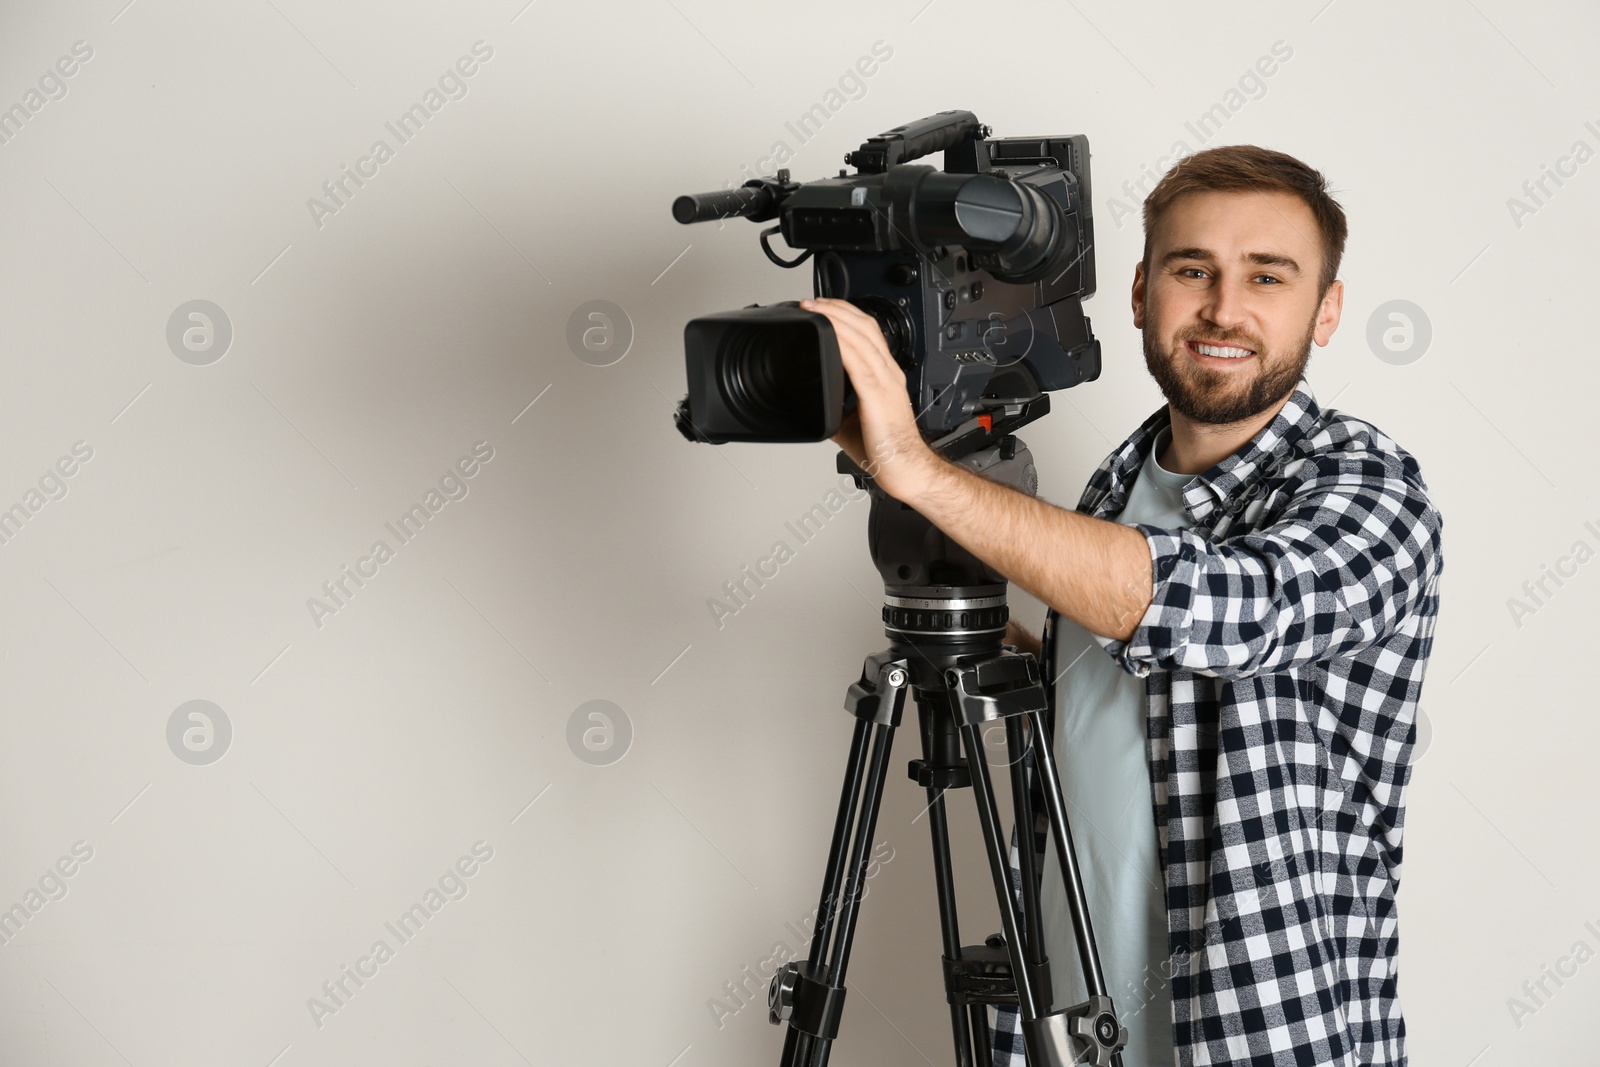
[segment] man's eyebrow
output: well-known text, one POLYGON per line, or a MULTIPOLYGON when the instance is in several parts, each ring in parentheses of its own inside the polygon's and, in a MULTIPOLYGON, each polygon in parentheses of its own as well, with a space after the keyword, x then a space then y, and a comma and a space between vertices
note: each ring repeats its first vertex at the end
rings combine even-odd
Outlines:
MULTIPOLYGON (((1245 254, 1244 258, 1257 266, 1279 267, 1298 276, 1302 273, 1300 266, 1294 259, 1280 254, 1261 252, 1253 252, 1245 254)), ((1198 247, 1191 247, 1172 250, 1163 255, 1161 262, 1163 267, 1175 261, 1190 260, 1213 262, 1217 259, 1210 250, 1198 247)))

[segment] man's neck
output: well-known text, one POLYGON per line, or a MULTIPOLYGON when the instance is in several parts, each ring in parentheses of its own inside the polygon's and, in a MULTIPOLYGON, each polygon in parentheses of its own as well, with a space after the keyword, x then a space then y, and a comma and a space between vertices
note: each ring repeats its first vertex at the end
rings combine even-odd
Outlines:
POLYGON ((1162 468, 1177 473, 1192 475, 1202 473, 1240 449, 1269 424, 1289 398, 1292 392, 1266 410, 1251 418, 1228 424, 1213 424, 1194 421, 1169 406, 1171 433, 1166 449, 1157 459, 1162 468))

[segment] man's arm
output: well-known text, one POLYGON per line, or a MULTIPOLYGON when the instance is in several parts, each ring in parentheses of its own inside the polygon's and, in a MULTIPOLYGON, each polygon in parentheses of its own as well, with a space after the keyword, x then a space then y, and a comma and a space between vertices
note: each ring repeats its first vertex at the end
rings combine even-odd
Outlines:
POLYGON ((846 301, 823 298, 802 302, 802 306, 827 316, 834 326, 844 365, 858 398, 858 409, 833 439, 892 496, 908 504, 968 550, 1033 595, 1093 633, 1112 639, 1128 639, 1152 600, 1152 556, 1147 539, 1132 528, 1061 509, 945 461, 924 443, 909 402, 904 371, 894 362, 875 320, 846 301))
POLYGON ((933 453, 922 439, 906 393, 904 373, 893 360, 874 319, 843 301, 807 302, 834 322, 847 372, 859 396, 858 413, 834 438, 891 495, 909 504, 990 565, 1096 635, 1098 642, 1129 674, 1180 668, 1223 678, 1275 672, 1356 652, 1385 638, 1432 604, 1441 568, 1441 517, 1429 500, 1413 461, 1393 451, 1344 451, 1306 460, 1311 465, 1272 526, 1215 543, 1193 530, 1121 525, 1065 511, 951 465, 933 453))
POLYGON ((1350 450, 1308 458, 1293 493, 1272 525, 1216 543, 1192 530, 1133 525, 1150 543, 1155 570, 1154 600, 1129 640, 1098 638, 1103 648, 1128 672, 1181 669, 1222 678, 1277 673, 1356 654, 1436 611, 1437 586, 1442 567, 1442 521, 1410 460, 1387 452, 1350 450))
POLYGON ((1123 640, 1129 639, 1152 600, 1152 564, 1148 541, 1137 529, 1062 509, 933 456, 920 478, 909 480, 898 497, 963 546, 1019 586, 1096 635, 1123 640))

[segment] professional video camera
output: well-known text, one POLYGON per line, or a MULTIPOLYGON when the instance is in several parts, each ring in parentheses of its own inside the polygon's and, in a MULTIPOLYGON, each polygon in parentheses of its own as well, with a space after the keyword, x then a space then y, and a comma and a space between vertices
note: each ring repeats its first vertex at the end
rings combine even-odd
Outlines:
MULTIPOLYGON (((1045 413, 1049 403, 1034 405, 1020 422, 1021 405, 1099 376, 1099 348, 1080 303, 1095 291, 1088 141, 1083 135, 992 139, 970 111, 946 111, 875 136, 844 157, 858 172, 805 183, 792 182, 786 169, 729 190, 678 197, 672 214, 681 224, 742 216, 756 222, 779 221, 759 235, 762 248, 774 263, 791 269, 813 256, 814 295, 846 299, 876 319, 906 379, 924 436, 938 440, 984 413, 991 424, 973 448, 1045 413), (767 242, 775 231, 803 254, 785 261, 767 242), (946 170, 908 162, 942 149, 946 170)), ((855 399, 840 361, 834 330, 827 318, 787 301, 698 317, 685 325, 688 394, 675 412, 678 429, 692 441, 821 441, 833 436, 855 399)))
MULTIPOLYGON (((957 1064, 989 1062, 989 1009, 1012 1008, 1030 1065, 1119 1067, 1128 1032, 1119 1022, 1099 959, 1052 748, 1051 695, 1033 656, 1003 643, 1009 617, 1006 577, 905 503, 888 496, 868 471, 840 451, 836 465, 871 496, 867 543, 886 587, 882 617, 889 648, 868 656, 844 703, 856 722, 808 958, 789 961, 771 977, 768 1019, 787 1026, 781 1067, 825 1067, 843 1015, 846 971, 895 732, 909 703, 915 705, 923 751, 907 772, 926 792, 940 915, 941 954, 957 1064), (1032 846, 1018 848, 1020 883, 1013 887, 984 733, 1003 726, 1012 796, 1014 840, 1034 845, 1039 812, 1055 845, 1088 1000, 1055 1010, 1040 911, 1041 858, 1032 846), (1004 932, 978 945, 961 945, 945 809, 946 793, 972 787, 1004 932)), ((730 190, 676 199, 672 212, 683 223, 737 216, 780 223, 761 232, 761 246, 775 263, 790 268, 813 256, 815 294, 848 300, 874 318, 903 370, 922 433, 943 458, 1029 495, 1038 489, 1032 456, 1012 431, 1048 412, 1048 392, 1098 378, 1101 355, 1080 302, 1095 291, 1088 143, 1084 136, 992 139, 969 111, 947 111, 874 137, 845 157, 859 173, 800 184, 783 171, 730 190), (775 231, 804 253, 785 261, 767 243, 775 231), (946 171, 907 162, 943 149, 946 171)), ((692 441, 820 441, 834 436, 854 402, 830 319, 790 302, 698 317, 684 329, 689 391, 674 413, 678 429, 692 441)))

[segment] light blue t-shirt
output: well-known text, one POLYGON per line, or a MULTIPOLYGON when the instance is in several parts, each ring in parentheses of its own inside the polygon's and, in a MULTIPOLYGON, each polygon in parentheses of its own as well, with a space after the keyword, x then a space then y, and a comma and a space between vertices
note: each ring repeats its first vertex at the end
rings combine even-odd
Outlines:
MULTIPOLYGON (((1165 967, 1168 931, 1162 866, 1159 859, 1146 750, 1146 680, 1124 672, 1083 627, 1060 615, 1054 627, 1056 686, 1056 732, 1054 750, 1106 985, 1130 1040, 1122 1053, 1123 1067, 1171 1067, 1175 1062, 1171 1028, 1170 967, 1165 967)), ((1055 1010, 1085 1002, 1087 998, 1053 839, 1047 846, 1042 876, 1041 923, 1050 964, 1055 1010)), ((1171 437, 1169 428, 1161 430, 1117 520, 1125 525, 1139 522, 1168 529, 1190 526, 1183 509, 1182 488, 1193 476, 1166 471, 1156 460, 1171 437)))

